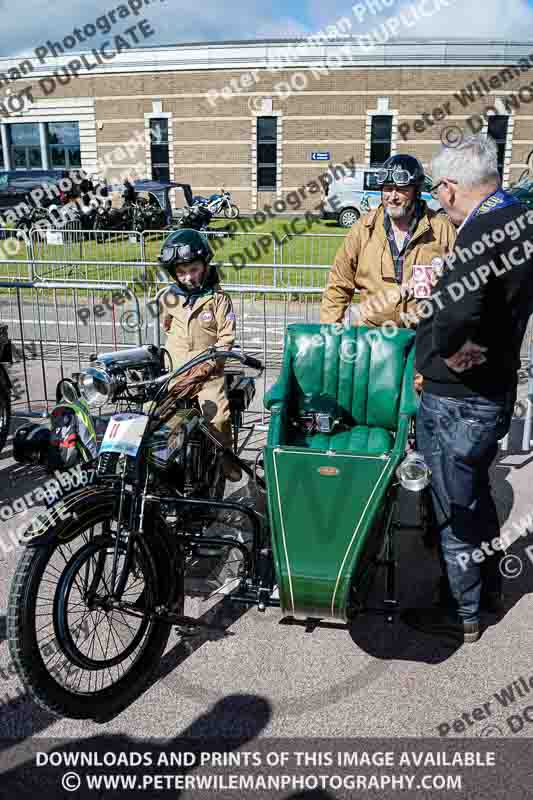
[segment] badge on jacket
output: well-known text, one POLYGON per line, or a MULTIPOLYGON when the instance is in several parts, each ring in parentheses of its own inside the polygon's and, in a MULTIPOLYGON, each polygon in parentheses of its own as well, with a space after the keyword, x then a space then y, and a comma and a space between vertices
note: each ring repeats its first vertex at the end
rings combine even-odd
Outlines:
POLYGON ((199 318, 201 321, 208 322, 212 321, 214 318, 213 312, 209 311, 204 311, 200 313, 199 318))
POLYGON ((434 281, 434 270, 432 265, 417 265, 419 264, 413 266, 413 281, 414 295, 415 299, 423 299, 431 296, 432 285, 434 281))

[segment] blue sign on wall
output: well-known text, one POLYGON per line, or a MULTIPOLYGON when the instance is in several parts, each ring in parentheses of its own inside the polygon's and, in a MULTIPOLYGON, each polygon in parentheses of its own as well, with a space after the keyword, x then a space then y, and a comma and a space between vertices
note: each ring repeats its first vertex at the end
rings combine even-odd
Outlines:
POLYGON ((315 161, 329 161, 331 156, 329 151, 316 151, 311 153, 311 159, 315 161))

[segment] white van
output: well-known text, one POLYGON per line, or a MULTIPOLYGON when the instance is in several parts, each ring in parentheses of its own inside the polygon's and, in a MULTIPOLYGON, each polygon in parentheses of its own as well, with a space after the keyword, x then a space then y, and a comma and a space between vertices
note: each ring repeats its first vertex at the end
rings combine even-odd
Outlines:
MULTIPOLYGON (((381 201, 381 191, 377 184, 376 173, 382 168, 357 166, 352 174, 336 178, 328 188, 326 193, 323 217, 327 219, 334 219, 343 227, 349 228, 358 220, 361 215, 378 206, 381 201), (332 197, 336 198, 332 206, 331 202, 332 197)), ((441 209, 440 203, 432 197, 429 191, 432 184, 430 176, 426 175, 422 197, 430 208, 436 211, 441 209)))

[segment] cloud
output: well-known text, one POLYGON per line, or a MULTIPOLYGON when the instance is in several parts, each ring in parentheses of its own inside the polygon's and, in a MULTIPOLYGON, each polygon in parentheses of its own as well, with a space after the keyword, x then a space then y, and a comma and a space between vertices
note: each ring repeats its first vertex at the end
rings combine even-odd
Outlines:
MULTIPOLYGON (((189 0, 152 0, 148 5, 144 6, 139 16, 118 19, 110 34, 120 34, 127 28, 144 18, 148 19, 155 31, 155 35, 144 41, 146 45, 261 38, 284 38, 305 35, 306 29, 298 20, 288 15, 282 18, 269 10, 268 6, 258 0, 232 0, 230 14, 226 5, 214 0, 206 0, 193 6, 189 0)), ((84 0, 70 0, 69 4, 44 2, 40 0, 26 0, 24 14, 6 14, 2 21, 3 56, 31 55, 36 47, 45 46, 47 41, 60 42, 76 28, 82 29, 85 24, 94 23, 97 18, 127 4, 128 0, 117 1, 97 0, 88 5, 84 0)), ((109 35, 99 34, 75 49, 90 49, 109 39, 109 35)))
POLYGON ((533 37, 533 7, 525 0, 483 0, 482 10, 479 0, 426 0, 424 4, 419 0, 385 0, 356 0, 352 3, 332 2, 325 7, 323 0, 309 0, 307 8, 308 15, 316 23, 316 30, 335 24, 339 18, 345 16, 351 19, 353 35, 367 34, 374 30, 379 30, 381 23, 404 12, 404 18, 414 19, 408 10, 409 6, 420 8, 419 18, 414 25, 401 27, 396 38, 415 38, 422 37, 443 39, 464 38, 503 38, 527 41, 533 37))
MULTIPOLYGON (((448 39, 459 37, 503 38, 525 40, 533 40, 533 7, 524 0, 484 0, 480 14, 480 0, 424 0, 382 0, 334 0, 327 4, 320 0, 308 0, 305 7, 278 2, 271 6, 257 0, 233 0, 229 14, 227 5, 216 0, 205 0, 194 5, 188 0, 150 0, 138 16, 118 20, 111 33, 118 34, 144 17, 148 18, 156 34, 141 43, 149 45, 228 40, 304 37, 334 24, 343 16, 352 20, 352 33, 356 35, 377 30, 384 21, 413 5, 429 11, 437 5, 441 6, 438 12, 420 20, 414 25, 401 27, 396 38, 429 37, 448 39), (353 13, 352 6, 359 6, 364 12, 362 23, 353 13)), ((24 14, 6 13, 2 15, 3 57, 31 54, 36 47, 46 44, 47 40, 60 41, 74 30, 127 4, 129 0, 94 0, 90 5, 84 0, 70 0, 68 4, 46 0, 25 0, 24 14)), ((76 49, 87 49, 102 44, 109 36, 99 34, 76 49)), ((1 8, 6 0, 0 0, 1 8)))

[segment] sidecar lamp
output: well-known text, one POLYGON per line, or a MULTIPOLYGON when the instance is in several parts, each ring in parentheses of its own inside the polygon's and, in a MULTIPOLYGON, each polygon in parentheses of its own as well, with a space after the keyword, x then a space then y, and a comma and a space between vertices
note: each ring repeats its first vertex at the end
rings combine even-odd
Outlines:
POLYGON ((430 483, 430 470, 421 454, 415 451, 411 451, 405 458, 396 470, 396 474, 403 488, 409 491, 417 492, 422 490, 430 483))

